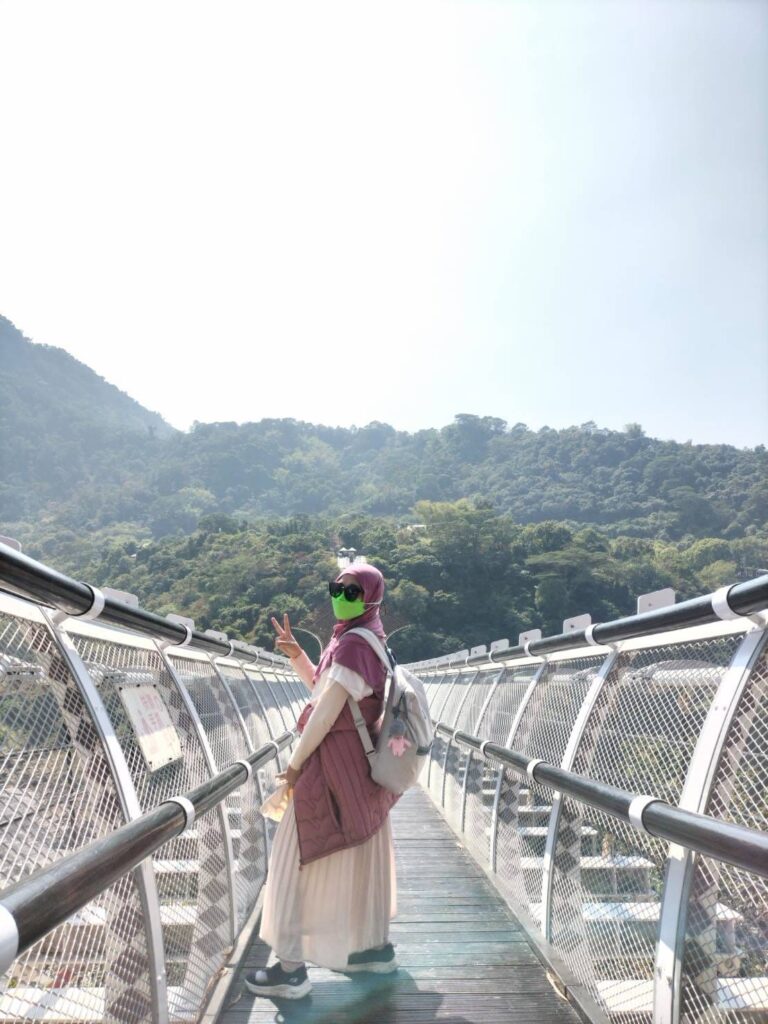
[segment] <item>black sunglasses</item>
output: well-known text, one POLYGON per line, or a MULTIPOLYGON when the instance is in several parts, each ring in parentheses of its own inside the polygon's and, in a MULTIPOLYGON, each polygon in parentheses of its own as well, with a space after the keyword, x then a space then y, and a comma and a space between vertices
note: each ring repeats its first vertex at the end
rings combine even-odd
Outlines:
POLYGON ((338 597, 343 593, 345 597, 348 601, 352 602, 363 596, 363 590, 358 584, 349 584, 345 585, 338 581, 331 581, 329 584, 329 592, 332 597, 338 597))

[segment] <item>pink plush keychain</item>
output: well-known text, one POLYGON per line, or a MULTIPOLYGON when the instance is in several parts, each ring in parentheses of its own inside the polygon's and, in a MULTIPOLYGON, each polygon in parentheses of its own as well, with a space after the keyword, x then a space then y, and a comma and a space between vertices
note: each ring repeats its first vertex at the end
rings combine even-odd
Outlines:
POLYGON ((405 736, 406 727, 404 722, 396 716, 391 724, 389 731, 389 737, 387 745, 392 751, 393 755, 400 758, 412 744, 405 736))

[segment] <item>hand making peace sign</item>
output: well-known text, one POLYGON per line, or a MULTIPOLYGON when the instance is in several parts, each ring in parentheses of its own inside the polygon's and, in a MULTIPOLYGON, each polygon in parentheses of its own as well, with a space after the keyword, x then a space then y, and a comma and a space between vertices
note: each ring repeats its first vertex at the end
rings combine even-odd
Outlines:
POLYGON ((277 634, 277 638, 275 643, 280 652, 293 660, 302 653, 302 648, 292 635, 288 614, 286 613, 283 618, 283 623, 282 627, 276 618, 272 617, 271 621, 277 634))

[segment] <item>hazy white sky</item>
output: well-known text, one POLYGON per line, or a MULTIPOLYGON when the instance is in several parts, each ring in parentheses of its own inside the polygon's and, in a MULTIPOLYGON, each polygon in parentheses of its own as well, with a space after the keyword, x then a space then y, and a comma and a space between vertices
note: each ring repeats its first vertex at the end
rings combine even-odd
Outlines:
POLYGON ((286 416, 345 426, 380 419, 405 429, 444 425, 459 411, 554 427, 592 420, 615 429, 635 420, 656 436, 751 445, 768 442, 768 3, 757 0, 605 0, 312 2, 215 0, 0 0, 0 310, 33 340, 63 347, 173 424, 286 416))

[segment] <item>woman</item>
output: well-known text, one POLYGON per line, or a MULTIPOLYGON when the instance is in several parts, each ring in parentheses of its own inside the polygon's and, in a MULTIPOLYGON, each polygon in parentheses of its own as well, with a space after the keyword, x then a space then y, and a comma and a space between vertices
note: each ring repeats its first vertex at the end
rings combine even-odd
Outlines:
POLYGON ((284 773, 278 777, 293 789, 293 796, 274 837, 259 936, 273 948, 278 962, 243 979, 247 988, 256 994, 280 998, 301 998, 311 991, 305 961, 337 971, 393 971, 397 965, 387 931, 397 903, 394 855, 388 812, 398 797, 374 783, 348 703, 349 697, 357 701, 375 743, 374 727, 382 713, 386 674, 381 661, 365 638, 348 631, 361 626, 386 639, 379 613, 384 591, 383 575, 372 565, 355 563, 330 585, 334 614, 338 622, 316 669, 292 635, 287 614, 283 626, 272 620, 278 635, 276 646, 291 659, 293 668, 313 694, 298 723, 301 734, 284 773))

